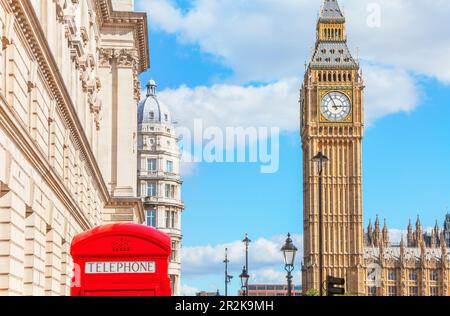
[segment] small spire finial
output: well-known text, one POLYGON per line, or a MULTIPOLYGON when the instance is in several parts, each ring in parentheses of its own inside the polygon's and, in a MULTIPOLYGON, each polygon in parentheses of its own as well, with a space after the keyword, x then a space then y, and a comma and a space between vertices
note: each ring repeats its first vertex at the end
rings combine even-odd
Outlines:
POLYGON ((146 86, 147 88, 147 96, 154 96, 156 95, 156 91, 157 85, 155 81, 153 80, 149 80, 146 86))

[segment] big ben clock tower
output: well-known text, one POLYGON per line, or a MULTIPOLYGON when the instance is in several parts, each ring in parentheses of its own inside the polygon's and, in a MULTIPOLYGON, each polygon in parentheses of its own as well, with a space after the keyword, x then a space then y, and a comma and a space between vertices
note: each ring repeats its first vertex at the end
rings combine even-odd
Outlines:
POLYGON ((319 290, 328 276, 346 278, 346 292, 362 296, 365 292, 365 274, 363 257, 364 245, 363 239, 362 176, 362 141, 364 124, 363 109, 363 93, 364 85, 361 76, 358 62, 353 59, 347 45, 345 18, 340 9, 337 0, 325 0, 317 25, 317 39, 313 56, 306 71, 300 97, 301 113, 301 131, 303 156, 304 220, 304 249, 303 286, 305 292, 311 289, 319 290), (323 268, 321 281, 319 270, 320 261, 319 218, 319 174, 312 158, 321 151, 330 160, 324 167, 322 175, 323 184, 322 205, 322 256, 323 268))

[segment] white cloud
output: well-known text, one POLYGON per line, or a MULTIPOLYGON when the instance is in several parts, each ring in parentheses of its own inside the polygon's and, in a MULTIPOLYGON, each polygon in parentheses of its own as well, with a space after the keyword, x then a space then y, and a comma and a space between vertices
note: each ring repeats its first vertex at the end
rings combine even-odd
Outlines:
MULTIPOLYGON (((256 86, 243 86, 227 84, 217 84, 210 87, 203 86, 192 88, 184 86, 177 89, 168 89, 161 92, 158 97, 171 108, 181 126, 192 128, 195 119, 203 119, 205 126, 217 126, 223 128, 230 126, 255 127, 279 127, 281 131, 292 132, 299 129, 299 107, 298 102, 301 78, 287 78, 271 84, 256 86)), ((366 87, 365 94, 365 116, 366 122, 369 126, 378 119, 390 114, 401 112, 409 112, 415 109, 419 103, 420 97, 419 90, 413 78, 404 70, 396 68, 382 67, 366 63, 364 67, 364 75, 366 87)))
POLYGON ((392 68, 366 64, 364 67, 364 78, 366 87, 365 92, 365 118, 366 122, 369 126, 378 119, 388 115, 403 112, 411 112, 418 106, 420 98, 420 89, 411 75, 404 70, 397 68, 392 68))
POLYGON ((183 158, 180 163, 180 173, 182 177, 187 177, 192 176, 196 172, 198 168, 198 164, 194 162, 192 155, 189 151, 183 150, 182 154, 182 158, 183 158))
MULTIPOLYGON (((211 0, 192 0, 189 9, 183 11, 171 0, 141 1, 141 7, 148 11, 151 26, 176 35, 182 43, 198 44, 201 50, 215 56, 224 64, 234 71, 234 76, 227 83, 189 88, 185 86, 160 92, 160 98, 168 104, 181 124, 191 128, 195 119, 202 118, 207 126, 279 127, 283 131, 296 131, 299 126, 299 91, 304 71, 304 61, 309 58, 315 39, 315 25, 320 2, 301 0, 253 0, 251 4, 245 1, 211 0), (241 85, 248 82, 269 82, 264 85, 241 85)), ((414 74, 423 74, 436 77, 443 81, 450 81, 450 42, 442 33, 441 23, 433 23, 438 19, 443 19, 450 14, 449 1, 435 1, 431 6, 429 1, 418 0, 413 3, 407 0, 350 1, 340 0, 341 6, 345 8, 348 23, 349 45, 360 47, 360 56, 367 62, 362 65, 366 86, 365 113, 368 127, 383 116, 401 112, 410 112, 418 106, 421 94, 414 74), (370 27, 367 21, 371 14, 367 9, 370 3, 380 9, 380 28, 370 27)))
MULTIPOLYGON (((245 249, 243 243, 239 240, 227 244, 202 246, 196 247, 186 247, 182 248, 183 274, 188 277, 210 275, 223 273, 223 264, 225 248, 228 248, 228 257, 230 261, 230 271, 240 274, 245 263, 245 249)), ((265 271, 266 277, 269 270, 275 270, 278 268, 282 269, 283 265, 283 258, 280 250, 285 241, 286 236, 276 236, 269 239, 261 238, 252 242, 249 248, 249 265, 250 273, 258 274, 257 271, 265 271)), ((300 268, 300 263, 302 259, 303 249, 303 238, 297 235, 293 237, 294 244, 299 248, 297 259, 297 268, 300 268)))
MULTIPOLYGON (((277 270, 269 268, 265 268, 263 269, 259 269, 251 273, 251 284, 284 284, 287 282, 286 277, 286 272, 282 270, 277 270)), ((293 272, 293 281, 294 285, 301 285, 301 271, 299 271, 300 267, 297 267, 297 271, 293 272)))
POLYGON ((203 86, 192 88, 184 86, 177 89, 164 90, 159 94, 159 98, 170 107, 180 125, 192 128, 195 119, 202 119, 205 126, 230 127, 279 127, 286 131, 294 131, 298 129, 299 113, 298 99, 299 95, 300 81, 294 77, 271 84, 259 86, 245 86, 226 84, 219 84, 209 87, 203 86))
MULTIPOLYGON (((169 0, 154 0, 142 2, 142 6, 149 14, 152 26, 177 35, 181 42, 197 44, 205 52, 215 55, 235 72, 235 79, 241 82, 254 81, 271 81, 300 75, 303 71, 303 64, 310 54, 310 49, 314 44, 316 15, 320 6, 320 1, 298 0, 254 0, 250 3, 246 1, 212 0, 193 0, 190 9, 184 13, 169 0)), ((360 46, 361 58, 435 77, 445 82, 450 82, 450 41, 442 26, 450 13, 450 2, 441 0, 376 0, 368 0, 352 1, 340 0, 341 6, 345 6, 345 12, 348 22, 349 42, 351 46, 360 46), (380 27, 371 27, 367 22, 373 12, 368 12, 368 5, 374 4, 380 9, 380 27)))
POLYGON ((442 26, 447 20, 450 13, 450 2, 441 0, 417 0, 413 1, 407 0, 365 0, 361 1, 345 1, 350 42, 360 47, 362 57, 371 61, 403 68, 421 74, 434 77, 445 83, 450 83, 450 42, 448 33, 442 30, 442 26), (379 5, 380 14, 380 27, 371 28, 366 21, 369 16, 367 9, 368 3, 379 5))
POLYGON ((392 244, 399 244, 401 241, 402 237, 404 237, 406 242, 407 231, 406 230, 396 229, 389 229, 389 239, 392 244))
POLYGON ((201 291, 197 288, 193 287, 183 284, 181 286, 181 296, 195 296, 196 294, 200 292, 201 291))

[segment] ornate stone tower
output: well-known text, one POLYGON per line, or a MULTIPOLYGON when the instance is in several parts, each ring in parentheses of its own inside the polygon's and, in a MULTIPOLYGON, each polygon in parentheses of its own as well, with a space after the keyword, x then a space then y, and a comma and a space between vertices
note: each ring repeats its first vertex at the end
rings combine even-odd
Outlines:
POLYGON ((364 122, 363 113, 363 92, 364 86, 358 62, 353 59, 347 46, 345 18, 340 10, 337 0, 325 0, 317 25, 317 39, 314 53, 306 72, 301 90, 300 104, 301 108, 301 132, 303 152, 304 224, 304 251, 303 284, 305 292, 311 289, 318 289, 324 282, 327 275, 346 278, 346 289, 348 293, 361 295, 365 293, 365 272, 363 255, 364 249, 362 192, 362 142, 364 122), (323 242, 323 280, 319 280, 319 202, 318 173, 312 159, 321 150, 330 160, 324 169, 323 176, 322 220, 323 242))
POLYGON ((169 266, 169 273, 173 295, 180 296, 181 260, 180 252, 182 239, 181 218, 184 207, 181 197, 181 186, 180 165, 181 155, 175 130, 169 108, 159 101, 156 92, 156 84, 152 79, 147 85, 147 92, 146 97, 140 104, 138 109, 138 192, 144 204, 147 225, 158 229, 170 235, 172 243, 172 253, 169 266))

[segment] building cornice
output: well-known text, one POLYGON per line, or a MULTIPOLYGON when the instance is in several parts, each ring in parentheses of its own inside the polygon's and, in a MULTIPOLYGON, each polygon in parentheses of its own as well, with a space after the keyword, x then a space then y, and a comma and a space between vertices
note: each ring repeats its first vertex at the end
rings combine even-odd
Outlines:
POLYGON ((36 15, 32 4, 30 0, 8 0, 17 20, 21 25, 20 29, 24 32, 38 65, 57 103, 59 108, 76 144, 88 166, 91 175, 95 180, 96 185, 102 196, 105 202, 109 200, 109 193, 105 184, 100 170, 83 129, 82 125, 75 110, 75 106, 65 85, 64 81, 50 48, 40 22, 36 15))
POLYGON ((114 11, 111 0, 96 0, 95 2, 98 14, 100 28, 105 27, 120 27, 133 29, 136 47, 139 55, 139 66, 138 68, 141 73, 147 70, 150 66, 148 39, 147 17, 146 13, 140 12, 132 12, 114 11))
MULTIPOLYGON (((81 123, 75 110, 75 106, 65 85, 64 80, 52 53, 40 22, 30 0, 5 0, 9 6, 8 10, 13 13, 19 29, 23 34, 23 38, 27 39, 27 43, 43 77, 50 90, 64 121, 71 134, 75 144, 86 164, 89 173, 107 208, 110 208, 122 199, 111 198, 103 177, 81 123)), ((58 182, 58 177, 51 168, 46 167, 45 163, 47 159, 37 152, 30 144, 30 140, 25 138, 23 132, 10 127, 8 133, 12 135, 26 156, 48 181, 54 191, 78 220, 83 229, 91 228, 89 221, 77 207, 75 202, 65 187, 58 182)), ((139 33, 143 36, 147 36, 147 30, 146 17, 144 13, 127 13, 123 14, 130 15, 130 19, 140 20, 140 29, 139 33)), ((148 43, 144 40, 145 44, 139 42, 140 54, 146 54, 140 63, 140 69, 145 69, 149 66, 148 43)), ((139 221, 144 222, 143 207, 139 199, 128 200, 125 204, 134 208, 138 213, 139 221)), ((97 4, 106 1, 111 9, 111 0, 97 0, 97 4)), ((111 15, 120 17, 122 13, 110 11, 111 15)), ((128 23, 138 28, 137 22, 134 24, 128 21, 128 23)), ((0 116, 9 117, 6 112, 0 116)), ((115 23, 114 20, 108 19, 109 23, 115 23)), ((3 124, 9 123, 3 119, 3 124)), ((6 100, 2 99, 7 105, 6 100)))
POLYGON ((135 214, 138 220, 138 223, 143 223, 145 222, 144 213, 144 208, 141 199, 137 198, 111 198, 105 206, 106 209, 111 209, 124 208, 122 207, 129 208, 133 208, 136 213, 137 214, 135 214))

